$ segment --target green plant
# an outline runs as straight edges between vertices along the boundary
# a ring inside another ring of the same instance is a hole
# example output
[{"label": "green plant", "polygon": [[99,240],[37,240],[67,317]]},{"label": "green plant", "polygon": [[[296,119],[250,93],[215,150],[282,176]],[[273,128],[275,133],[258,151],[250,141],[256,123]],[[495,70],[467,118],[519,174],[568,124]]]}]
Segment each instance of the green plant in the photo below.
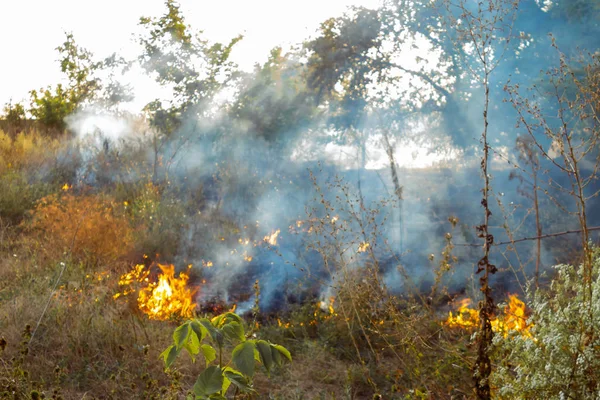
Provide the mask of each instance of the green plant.
[{"label": "green plant", "polygon": [[[206,318],[194,319],[186,322],[178,327],[173,334],[173,343],[161,354],[168,369],[183,350],[187,350],[194,362],[198,354],[202,353],[206,363],[206,367],[198,377],[193,388],[193,394],[187,397],[194,399],[225,399],[226,394],[231,386],[235,387],[235,393],[254,393],[252,381],[255,372],[256,361],[261,363],[269,375],[274,366],[281,366],[286,359],[291,361],[291,356],[288,350],[282,346],[263,340],[247,339],[242,320],[238,315],[228,312],[210,319]],[[237,344],[231,352],[231,362],[224,364],[224,349],[227,343]],[[203,342],[207,337],[211,341],[212,345]]]},{"label": "green plant", "polygon": [[597,300],[600,295],[600,251],[596,248],[593,255],[592,285],[592,298],[596,300],[591,305],[592,314],[586,304],[588,284],[585,280],[585,263],[576,268],[569,265],[555,265],[557,275],[548,288],[534,291],[534,287],[529,287],[530,305],[532,313],[528,320],[532,325],[531,331],[533,338],[515,334],[506,338],[497,334],[494,342],[497,347],[499,364],[496,371],[492,376],[492,385],[501,399],[524,398],[562,399],[573,398],[598,398],[600,391],[600,340],[597,333],[600,329],[600,305]]}]

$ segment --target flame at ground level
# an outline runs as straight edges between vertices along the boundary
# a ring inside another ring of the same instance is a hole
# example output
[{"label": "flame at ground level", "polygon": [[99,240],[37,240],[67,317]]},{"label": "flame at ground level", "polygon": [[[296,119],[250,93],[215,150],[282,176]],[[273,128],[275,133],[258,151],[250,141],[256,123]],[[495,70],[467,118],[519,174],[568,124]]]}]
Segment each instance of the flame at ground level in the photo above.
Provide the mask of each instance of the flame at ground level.
[{"label": "flame at ground level", "polygon": [[[499,316],[495,316],[491,321],[493,331],[500,333],[505,337],[508,337],[509,331],[518,332],[522,335],[528,337],[532,337],[530,330],[532,324],[527,322],[526,309],[525,303],[519,299],[516,295],[510,295],[508,304]],[[449,327],[459,327],[465,329],[472,329],[478,326],[479,322],[479,311],[475,309],[469,308],[471,301],[470,299],[464,299],[459,303],[459,307],[455,316],[451,311],[445,323]]]},{"label": "flame at ground level", "polygon": [[122,292],[115,294],[114,298],[128,295],[136,291],[135,284],[140,284],[137,301],[139,309],[146,314],[150,319],[161,320],[166,320],[174,316],[191,317],[195,306],[193,299],[196,289],[188,287],[189,275],[185,272],[180,272],[178,277],[175,276],[175,267],[172,265],[158,265],[161,271],[156,281],[151,283],[149,276],[151,272],[145,266],[140,264],[135,266],[130,272],[122,275],[119,281],[119,286],[123,287]]}]

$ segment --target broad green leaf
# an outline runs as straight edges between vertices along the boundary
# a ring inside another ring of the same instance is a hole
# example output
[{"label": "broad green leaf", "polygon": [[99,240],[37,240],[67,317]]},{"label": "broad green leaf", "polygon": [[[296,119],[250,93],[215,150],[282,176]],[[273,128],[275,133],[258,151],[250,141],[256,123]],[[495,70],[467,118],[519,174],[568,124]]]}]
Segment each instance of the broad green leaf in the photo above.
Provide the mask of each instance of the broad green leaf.
[{"label": "broad green leaf", "polygon": [[271,344],[272,348],[274,348],[291,362],[292,360],[292,358],[290,352],[284,347],[280,345],[275,344]]},{"label": "broad green leaf", "polygon": [[200,343],[198,338],[197,335],[192,333],[189,337],[188,341],[184,344],[183,348],[186,349],[192,358],[192,359],[195,363],[195,357],[200,351]]},{"label": "broad green leaf", "polygon": [[240,316],[232,312],[228,312],[224,314],[226,322],[237,322],[240,324],[244,323],[243,322]]},{"label": "broad green leaf", "polygon": [[224,375],[223,386],[222,384],[222,389],[221,393],[226,394],[227,391],[231,384],[231,380],[230,380],[225,376]]},{"label": "broad green leaf", "polygon": [[240,323],[233,321],[224,325],[222,328],[223,333],[229,338],[233,340],[238,340],[242,341],[242,342],[246,340],[243,327]]},{"label": "broad green leaf", "polygon": [[283,360],[280,352],[276,349],[270,344],[271,354],[273,362],[278,366],[280,366],[283,364]]},{"label": "broad green leaf", "polygon": [[206,361],[207,366],[216,359],[216,351],[212,346],[205,344],[203,344],[199,347],[202,352]]},{"label": "broad green leaf", "polygon": [[191,327],[193,332],[195,333],[198,338],[200,342],[205,338],[208,333],[206,329],[203,325],[200,324],[198,320],[192,320],[190,324]]},{"label": "broad green leaf", "polygon": [[220,328],[224,322],[225,314],[221,314],[212,318],[210,321],[213,326],[213,327]]},{"label": "broad green leaf", "polygon": [[237,371],[229,370],[225,370],[224,375],[229,380],[243,392],[248,392],[252,391],[249,380],[241,373]]},{"label": "broad green leaf", "polygon": [[212,318],[211,322],[213,326],[220,328],[224,325],[231,322],[236,322],[240,324],[244,323],[243,322],[240,316],[232,312],[226,312],[228,313],[221,314]]},{"label": "broad green leaf", "polygon": [[247,341],[242,343],[235,347],[232,353],[232,360],[237,369],[243,374],[251,378],[254,374],[255,364],[254,354],[255,350],[255,344],[249,341]]},{"label": "broad green leaf", "polygon": [[176,328],[175,332],[173,334],[173,339],[176,346],[179,351],[187,342],[191,332],[191,330],[189,322],[187,322],[183,324]]},{"label": "broad green leaf", "polygon": [[219,348],[223,346],[224,338],[223,333],[218,329],[214,327],[208,319],[202,319],[198,321],[208,332],[214,342],[218,344]]},{"label": "broad green leaf", "polygon": [[271,351],[271,347],[269,343],[263,340],[258,340],[256,343],[256,347],[260,356],[260,360],[263,365],[269,374],[273,365],[273,359]]},{"label": "broad green leaf", "polygon": [[197,395],[202,396],[209,396],[218,392],[221,390],[223,382],[223,374],[221,368],[214,366],[209,366],[199,375],[197,380],[193,388],[193,392]]},{"label": "broad green leaf", "polygon": [[160,357],[163,358],[165,364],[165,368],[169,368],[172,364],[178,355],[179,354],[179,350],[177,349],[175,345],[171,345],[160,354]]}]

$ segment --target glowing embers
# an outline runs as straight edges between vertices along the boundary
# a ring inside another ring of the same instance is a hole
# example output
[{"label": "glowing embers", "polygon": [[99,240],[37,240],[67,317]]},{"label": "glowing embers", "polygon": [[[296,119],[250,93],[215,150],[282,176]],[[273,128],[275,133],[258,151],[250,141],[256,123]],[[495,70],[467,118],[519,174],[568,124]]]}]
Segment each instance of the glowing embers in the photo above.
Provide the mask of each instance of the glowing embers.
[{"label": "glowing embers", "polygon": [[[501,333],[504,337],[508,336],[510,332],[518,332],[522,335],[528,337],[532,337],[530,330],[532,324],[527,322],[526,309],[525,303],[519,299],[516,295],[510,295],[508,304],[502,311],[500,315],[496,316],[491,320],[492,328],[495,332]],[[455,314],[450,312],[445,324],[450,327],[458,327],[470,330],[476,328],[479,323],[479,314],[478,310],[470,308],[471,299],[464,299],[459,303],[459,307]]]},{"label": "glowing embers", "polygon": [[185,272],[180,272],[178,277],[175,276],[175,269],[173,265],[158,265],[161,271],[155,280],[151,279],[149,268],[141,264],[135,266],[131,271],[122,275],[118,283],[122,291],[114,295],[115,299],[138,291],[137,301],[139,309],[151,319],[160,320],[166,320],[172,317],[191,317],[196,305],[193,300],[196,289],[188,287],[189,274]]},{"label": "glowing embers", "polygon": [[272,246],[276,246],[277,244],[277,240],[278,236],[280,233],[280,229],[277,229],[277,230],[273,232],[269,235],[265,236],[263,240],[267,243]]}]

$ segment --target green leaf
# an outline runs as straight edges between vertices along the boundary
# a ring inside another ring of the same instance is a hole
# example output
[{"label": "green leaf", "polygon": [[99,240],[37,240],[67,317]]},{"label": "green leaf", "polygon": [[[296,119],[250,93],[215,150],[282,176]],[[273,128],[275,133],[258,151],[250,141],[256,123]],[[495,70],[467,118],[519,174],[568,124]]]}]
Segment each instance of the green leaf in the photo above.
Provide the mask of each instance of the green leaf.
[{"label": "green leaf", "polygon": [[163,359],[165,364],[165,368],[169,368],[175,360],[178,355],[180,351],[180,350],[177,349],[175,345],[171,345],[160,354],[160,357],[164,358]]},{"label": "green leaf", "polygon": [[233,340],[238,340],[242,341],[242,342],[246,340],[243,326],[237,322],[233,321],[226,324],[221,328],[225,336]]},{"label": "green leaf", "polygon": [[231,384],[231,380],[230,380],[226,377],[224,377],[222,388],[222,389],[221,393],[225,394],[230,386]]},{"label": "green leaf", "polygon": [[187,342],[191,332],[192,332],[189,322],[187,322],[177,327],[173,335],[173,339],[176,346],[179,351]]},{"label": "green leaf", "polygon": [[252,387],[251,387],[249,379],[239,372],[231,369],[226,369],[224,373],[225,377],[233,383],[237,387],[243,392],[249,392],[253,391]]},{"label": "green leaf", "polygon": [[200,324],[198,320],[192,320],[190,324],[191,327],[193,332],[195,333],[198,338],[200,342],[205,338],[208,333],[205,327]]},{"label": "green leaf", "polygon": [[223,332],[222,332],[218,329],[214,327],[208,319],[203,319],[199,320],[199,322],[208,332],[211,337],[211,338],[219,347],[223,347],[224,337]]},{"label": "green leaf", "polygon": [[247,341],[242,343],[235,347],[232,353],[232,360],[237,369],[243,374],[251,378],[254,374],[255,364],[254,354],[255,350],[255,344],[249,341]]},{"label": "green leaf", "polygon": [[209,396],[216,393],[220,391],[222,387],[224,377],[221,368],[214,366],[209,366],[199,375],[197,380],[193,388],[193,392],[197,395],[202,396]]},{"label": "green leaf", "polygon": [[236,322],[240,324],[240,326],[243,322],[240,316],[232,312],[228,312],[214,317],[211,321],[212,325],[216,327],[220,328],[224,325],[231,322]]},{"label": "green leaf", "polygon": [[216,359],[216,350],[211,346],[207,344],[203,344],[199,347],[202,352],[206,361],[207,366]]},{"label": "green leaf", "polygon": [[275,344],[271,344],[271,347],[284,356],[285,356],[291,363],[292,359],[290,352],[284,347],[280,345]]},{"label": "green leaf", "polygon": [[210,321],[213,327],[218,328],[220,328],[224,322],[225,314],[221,314],[212,318]]},{"label": "green leaf", "polygon": [[256,345],[257,349],[260,356],[260,360],[263,365],[269,374],[273,365],[273,359],[271,351],[271,347],[269,343],[263,340],[257,340]]},{"label": "green leaf", "polygon": [[192,359],[195,363],[195,357],[200,351],[200,343],[198,338],[197,335],[196,335],[192,333],[189,337],[188,341],[183,345],[183,348],[186,349],[192,358]]},{"label": "green leaf", "polygon": [[226,322],[238,322],[236,323],[242,324],[243,322],[240,316],[232,312],[228,312],[224,314]]},{"label": "green leaf", "polygon": [[272,359],[275,365],[280,366],[283,364],[283,359],[282,361],[281,353],[270,344],[270,347]]}]

